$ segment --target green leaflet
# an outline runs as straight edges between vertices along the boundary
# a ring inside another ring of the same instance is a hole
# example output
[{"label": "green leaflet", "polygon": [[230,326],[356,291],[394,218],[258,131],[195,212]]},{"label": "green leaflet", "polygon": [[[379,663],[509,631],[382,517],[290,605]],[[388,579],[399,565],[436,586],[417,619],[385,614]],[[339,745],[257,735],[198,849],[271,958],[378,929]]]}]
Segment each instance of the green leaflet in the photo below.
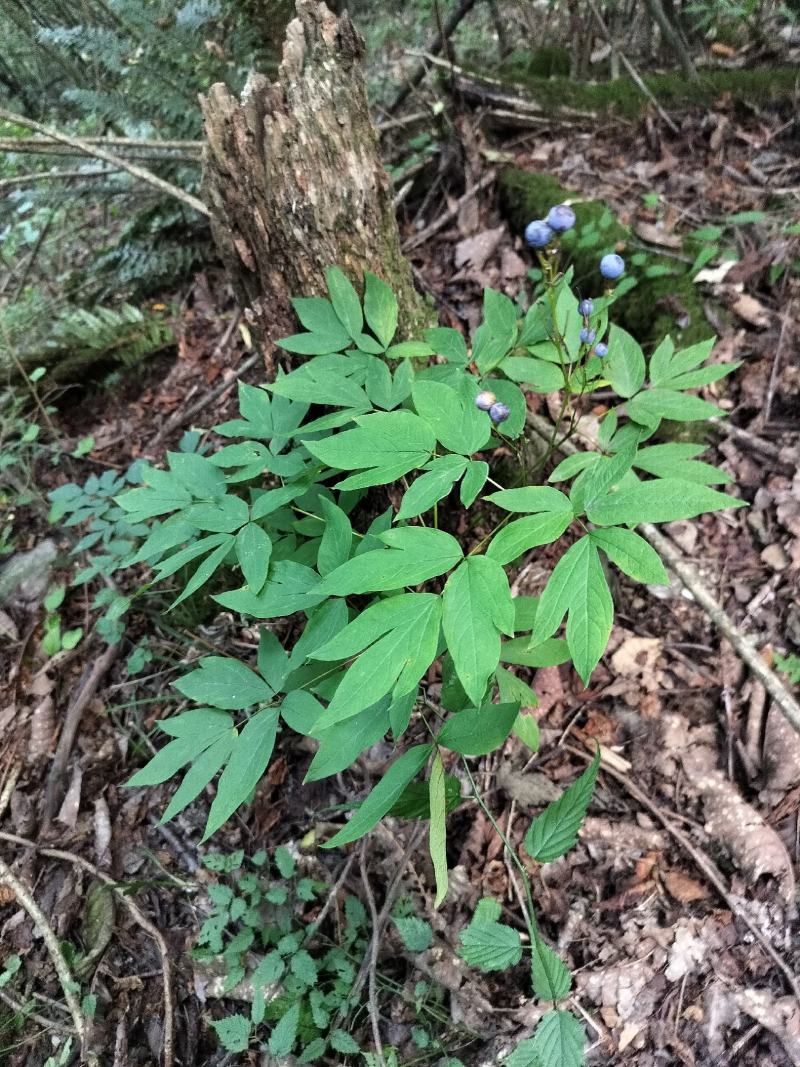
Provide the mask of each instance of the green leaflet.
[{"label": "green leaflet", "polygon": [[467,928],[461,932],[459,954],[466,962],[484,972],[504,970],[518,963],[522,955],[522,948],[519,933],[511,927],[494,921],[477,921],[473,920]]},{"label": "green leaflet", "polygon": [[319,747],[304,778],[304,783],[313,782],[338,773],[353,763],[359,755],[387,734],[390,728],[389,699],[384,698],[371,707],[318,733]]},{"label": "green leaflet", "polygon": [[290,560],[278,560],[271,565],[271,574],[263,591],[256,596],[248,587],[213,596],[215,600],[228,609],[248,614],[258,619],[267,619],[290,615],[297,611],[308,611],[325,599],[325,595],[319,592],[320,577],[311,568]]},{"label": "green leaflet", "polygon": [[198,702],[229,710],[242,710],[258,703],[268,701],[274,693],[265,681],[242,663],[229,658],[212,656],[199,660],[199,668],[180,678],[173,684],[183,695]]},{"label": "green leaflet", "polygon": [[435,877],[436,889],[434,908],[438,909],[445,899],[448,888],[448,876],[446,852],[446,816],[447,808],[445,772],[440,753],[436,750],[431,768],[429,783],[430,817],[429,834],[429,849]]},{"label": "green leaflet", "polygon": [[451,452],[468,456],[486,446],[491,434],[491,422],[485,412],[479,411],[474,404],[474,397],[478,391],[476,382],[471,390],[469,380],[464,376],[460,392],[445,383],[428,380],[417,381],[412,388],[412,398],[417,412],[433,430],[438,441]]},{"label": "green leaflet", "polygon": [[248,588],[255,594],[259,593],[266,581],[272,548],[272,543],[270,537],[258,524],[251,522],[241,528],[236,535],[235,544],[236,555]]},{"label": "green leaflet", "polygon": [[415,916],[395,917],[393,921],[406,949],[413,952],[423,952],[429,948],[433,939],[433,932],[429,923]]},{"label": "green leaflet", "polygon": [[398,521],[415,517],[431,509],[438,501],[447,496],[455,483],[461,476],[467,467],[468,461],[460,456],[446,455],[433,460],[428,466],[427,472],[416,479],[404,495],[397,517]]},{"label": "green leaflet", "polygon": [[567,996],[571,988],[572,982],[569,970],[557,954],[537,934],[532,945],[532,982],[534,992],[539,998],[555,1002]]},{"label": "green leaflet", "polygon": [[476,706],[480,703],[489,677],[498,665],[500,653],[500,634],[514,635],[514,610],[506,574],[497,561],[481,556],[469,556],[449,578],[444,588],[442,623],[447,644],[459,678],[467,694]]},{"label": "green leaflet", "polygon": [[633,397],[641,388],[645,379],[645,360],[640,346],[631,335],[612,323],[609,332],[608,342],[609,354],[604,361],[604,372],[615,391],[622,397]]},{"label": "green leaflet", "polygon": [[559,538],[575,517],[571,507],[564,511],[558,512],[545,512],[516,520],[501,529],[492,539],[486,550],[486,556],[501,564],[508,564],[533,547],[551,543]]},{"label": "green leaflet", "polygon": [[549,804],[539,816],[534,819],[525,836],[525,848],[533,859],[541,863],[549,863],[563,855],[576,843],[578,834],[590,802],[600,763],[599,749],[592,762],[577,780],[569,786],[556,801]]},{"label": "green leaflet", "polygon": [[442,531],[421,527],[404,527],[382,533],[378,538],[389,548],[367,552],[357,555],[328,574],[314,591],[323,596],[347,596],[352,594],[399,589],[417,584],[446,572],[456,565],[462,557],[462,549],[454,537]]},{"label": "green leaflet", "polygon": [[466,709],[455,714],[448,719],[438,736],[437,744],[467,756],[484,755],[496,749],[506,740],[516,721],[520,706],[519,700],[505,704],[489,704],[482,707]]},{"label": "green leaflet", "polygon": [[250,718],[233,744],[233,749],[217,786],[217,792],[210,811],[202,840],[207,840],[236,810],[253,792],[268,766],[276,739],[279,711],[275,707],[258,712]]},{"label": "green leaflet", "polygon": [[300,1017],[301,1001],[297,1000],[282,1016],[273,1030],[268,1041],[268,1049],[271,1055],[277,1058],[286,1058],[291,1052],[296,1041]]},{"label": "green leaflet", "polygon": [[333,308],[338,318],[352,338],[356,338],[361,333],[364,320],[360,300],[352,284],[338,267],[332,267],[326,270],[326,280]]},{"label": "green leaflet", "polygon": [[540,1020],[533,1038],[522,1043],[508,1059],[504,1067],[582,1067],[584,1059],[585,1036],[582,1026],[574,1016],[568,1011],[559,1010],[550,1012]]},{"label": "green leaflet", "polygon": [[160,824],[166,823],[192,802],[225,764],[231,753],[236,735],[232,727],[196,758],[184,776],[170,803],[161,818]]},{"label": "green leaflet", "polygon": [[366,833],[386,814],[402,793],[406,786],[416,775],[431,755],[434,746],[429,744],[414,746],[394,761],[374,788],[351,818],[350,822],[321,847],[328,848],[338,847],[356,840]]},{"label": "green leaflet", "polygon": [[489,465],[484,461],[470,460],[460,486],[460,502],[465,507],[470,507],[482,489],[489,475]]},{"label": "green leaflet", "polygon": [[613,603],[596,547],[588,534],[573,544],[562,557],[554,569],[539,601],[531,643],[531,647],[543,642],[557,630],[564,617],[568,612],[566,637],[573,662],[585,685],[607,645],[613,619]]},{"label": "green leaflet", "polygon": [[397,329],[398,319],[398,310],[397,301],[391,289],[387,284],[372,273],[367,271],[365,277],[364,314],[369,327],[384,347],[389,347]]},{"label": "green leaflet", "polygon": [[694,458],[706,450],[706,445],[675,442],[651,446],[639,450],[634,461],[634,466],[660,478],[670,477],[705,484],[727,484],[733,480],[729,474],[704,462],[696,461]]},{"label": "green leaflet", "polygon": [[356,417],[357,428],[343,431],[323,440],[304,442],[309,451],[319,460],[335,470],[390,471],[392,481],[413,469],[422,467],[430,458],[436,443],[435,435],[427,423],[416,414],[406,411],[380,412]]},{"label": "green leaflet", "polygon": [[319,502],[324,516],[324,529],[317,557],[317,566],[321,575],[325,576],[348,560],[351,551],[353,536],[351,523],[346,513],[322,495]]},{"label": "green leaflet", "polygon": [[745,506],[744,502],[703,485],[670,478],[662,478],[625,488],[592,502],[587,509],[588,518],[599,525],[637,524],[644,522],[658,523],[690,518],[706,512],[735,507]]},{"label": "green leaflet", "polygon": [[661,559],[648,542],[631,530],[615,527],[591,531],[590,536],[594,544],[601,548],[611,561],[625,573],[636,580],[648,584],[669,585],[669,579]]},{"label": "green leaflet", "polygon": [[167,780],[188,763],[193,762],[206,750],[231,733],[234,721],[223,712],[209,709],[196,709],[161,723],[162,730],[173,734],[174,739],[156,753],[154,757],[125,783],[126,787],[150,786],[159,784]]},{"label": "green leaflet", "polygon": [[327,644],[313,652],[312,658],[340,660],[360,653],[340,682],[324,716],[318,724],[321,729],[350,718],[391,692],[396,699],[416,690],[418,682],[436,655],[441,615],[441,598],[433,594],[401,594],[378,603],[367,609]]},{"label": "green leaflet", "polygon": [[692,395],[687,395],[678,391],[664,388],[653,388],[642,392],[627,402],[627,408],[630,418],[645,425],[657,425],[660,419],[665,418],[677,421],[700,421],[725,414],[717,406]]},{"label": "green leaflet", "polygon": [[568,498],[558,490],[548,486],[529,486],[516,489],[503,490],[487,495],[486,499],[491,501],[507,511],[527,513],[562,512],[572,512],[572,507]]}]

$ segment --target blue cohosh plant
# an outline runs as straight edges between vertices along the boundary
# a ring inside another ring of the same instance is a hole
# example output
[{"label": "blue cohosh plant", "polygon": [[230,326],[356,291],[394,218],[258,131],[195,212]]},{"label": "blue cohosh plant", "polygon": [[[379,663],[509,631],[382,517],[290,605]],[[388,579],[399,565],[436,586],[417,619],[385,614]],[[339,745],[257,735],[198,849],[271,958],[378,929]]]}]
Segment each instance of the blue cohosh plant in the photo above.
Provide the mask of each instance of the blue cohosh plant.
[{"label": "blue cohosh plant", "polygon": [[[535,705],[535,694],[507,665],[535,667],[572,662],[585,685],[604,652],[611,630],[614,608],[603,559],[640,583],[664,583],[666,572],[657,554],[633,528],[639,523],[684,519],[742,503],[712,487],[729,481],[726,474],[697,459],[704,445],[680,442],[648,444],[663,420],[699,421],[720,414],[716,406],[687,392],[728,375],[734,365],[707,365],[711,341],[679,352],[667,337],[647,359],[635,339],[608,321],[624,263],[613,251],[600,260],[604,291],[579,303],[558,263],[558,243],[573,214],[563,205],[525,231],[541,265],[545,288],[524,314],[504,294],[486,289],[483,320],[469,348],[459,331],[436,326],[417,339],[395,342],[400,310],[389,287],[374,274],[366,274],[362,300],[340,269],[328,271],[330,299],[300,298],[293,303],[304,330],[280,342],[285,350],[308,358],[264,387],[239,386],[240,417],[215,428],[228,443],[211,454],[169,453],[166,468],[142,468],[142,484],[115,497],[131,524],[152,530],[129,562],[150,564],[161,581],[193,563],[195,570],[174,603],[178,603],[220,571],[233,587],[214,596],[221,607],[261,624],[257,662],[206,655],[174,685],[195,707],[158,724],[170,740],[128,784],[151,787],[185,771],[163,817],[170,820],[219,775],[205,831],[207,839],[251,796],[268,766],[279,733],[295,731],[317,744],[306,781],[336,775],[387,734],[396,746],[396,758],[325,848],[343,847],[368,833],[388,812],[427,820],[438,907],[447,895],[446,820],[460,796],[450,769],[457,759],[472,783],[469,759],[495,751],[513,732],[534,750],[539,740],[535,720],[520,710]],[[499,903],[483,901],[460,941],[464,959],[488,972],[515,965],[529,952],[534,994],[552,1005],[532,1038],[511,1055],[510,1066],[573,1067],[582,1061],[584,1036],[576,1017],[556,1006],[570,994],[571,974],[538,931],[526,865],[512,852],[526,894],[527,943],[500,919]],[[571,787],[534,820],[524,839],[530,860],[550,863],[574,845],[598,771],[597,757]],[[610,390],[619,398],[603,417],[596,446],[560,462],[542,485],[536,477],[597,389]],[[561,391],[561,408],[548,455],[531,468],[525,456],[526,392],[551,393]],[[511,595],[507,571],[525,552],[557,542],[564,546],[540,598]],[[278,619],[298,614],[302,633],[290,648],[280,644]],[[456,538],[464,512],[478,513],[491,532]],[[426,683],[436,662],[442,679],[440,701],[432,700]],[[518,458],[516,482],[500,483],[510,451]]]}]

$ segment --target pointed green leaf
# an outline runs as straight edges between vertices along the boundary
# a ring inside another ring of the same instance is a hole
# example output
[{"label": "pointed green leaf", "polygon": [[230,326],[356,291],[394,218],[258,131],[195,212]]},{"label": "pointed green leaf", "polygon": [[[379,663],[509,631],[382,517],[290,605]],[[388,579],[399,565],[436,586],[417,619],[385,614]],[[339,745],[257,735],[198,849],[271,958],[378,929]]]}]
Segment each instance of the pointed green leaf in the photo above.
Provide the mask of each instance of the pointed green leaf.
[{"label": "pointed green leaf", "polygon": [[273,1030],[268,1042],[268,1049],[271,1055],[279,1059],[286,1059],[292,1051],[296,1040],[300,1018],[301,1001],[297,1000],[282,1016]]},{"label": "pointed green leaf", "polygon": [[277,732],[279,711],[274,707],[258,712],[250,718],[234,743],[231,755],[218,783],[216,796],[212,804],[202,840],[207,840],[248,798],[259,782],[270,761]]},{"label": "pointed green leaf", "polygon": [[519,701],[505,704],[488,704],[478,708],[468,708],[451,716],[446,722],[439,734],[437,741],[439,745],[467,756],[485,755],[502,745],[510,733],[519,712]]},{"label": "pointed green leaf", "polygon": [[272,690],[264,680],[243,664],[234,659],[212,656],[199,661],[199,668],[180,678],[172,684],[185,696],[195,701],[230,710],[242,710],[255,704],[269,700],[272,696]]},{"label": "pointed green leaf", "polygon": [[235,546],[237,558],[241,568],[245,581],[252,592],[256,594],[260,592],[266,580],[272,548],[272,543],[270,537],[258,524],[251,522],[241,528],[236,536]]},{"label": "pointed green leaf", "polygon": [[467,467],[467,460],[461,456],[445,455],[431,462],[426,473],[415,479],[403,497],[397,517],[398,521],[415,517],[429,510],[440,500],[447,496],[455,483]]},{"label": "pointed green leaf", "polygon": [[317,565],[320,574],[324,576],[343,564],[349,557],[352,544],[352,526],[346,513],[322,495],[319,502],[324,515],[324,530],[318,552]]},{"label": "pointed green leaf", "polygon": [[489,465],[484,461],[469,460],[467,469],[460,486],[460,501],[464,507],[469,508],[475,500],[482,489],[489,475]]},{"label": "pointed green leaf", "polygon": [[485,972],[504,970],[520,962],[522,954],[522,946],[518,931],[506,925],[496,922],[477,922],[473,920],[467,928],[461,932],[459,954],[467,963]]},{"label": "pointed green leaf", "polygon": [[398,317],[397,301],[391,287],[368,270],[365,274],[365,285],[364,310],[367,323],[372,331],[384,347],[389,347],[397,329]]},{"label": "pointed green leaf", "polygon": [[533,990],[537,997],[555,1002],[567,996],[571,988],[572,982],[570,972],[562,960],[537,934],[532,945],[532,976]]},{"label": "pointed green leaf", "polygon": [[512,521],[495,535],[486,549],[486,556],[501,564],[508,564],[533,547],[551,543],[559,538],[571,523],[574,517],[572,509],[559,512],[545,512]]},{"label": "pointed green leaf", "polygon": [[745,506],[743,501],[702,485],[669,478],[639,483],[636,487],[622,488],[611,494],[594,502],[587,510],[588,519],[599,525],[637,524],[641,522],[661,523],[691,518],[706,512]]},{"label": "pointed green leaf", "polygon": [[590,534],[591,539],[623,572],[636,580],[644,583],[665,585],[669,584],[669,579],[661,559],[649,543],[633,531],[617,527],[613,527],[601,530],[593,530]]},{"label": "pointed green leaf", "polygon": [[193,801],[213,778],[226,762],[231,752],[236,735],[232,728],[196,758],[185,775],[160,821],[160,825],[166,823]]},{"label": "pointed green leaf", "polygon": [[547,486],[528,486],[522,488],[498,491],[485,497],[505,510],[513,512],[529,513],[562,512],[572,510],[569,499],[557,489]]},{"label": "pointed green leaf", "polygon": [[336,267],[331,267],[326,272],[326,281],[334,310],[338,318],[351,337],[355,337],[363,330],[363,317],[361,303],[354,287],[341,270]]},{"label": "pointed green leaf", "polygon": [[592,762],[576,781],[566,789],[558,799],[547,806],[541,814],[534,819],[525,836],[525,848],[533,859],[541,863],[548,863],[564,855],[577,841],[577,836],[590,802],[600,763],[600,754],[598,750]]},{"label": "pointed green leaf", "polygon": [[638,342],[624,330],[612,324],[609,331],[608,343],[609,355],[603,362],[604,372],[616,393],[622,397],[633,397],[641,388],[644,382],[646,369],[644,356]]},{"label": "pointed green leaf", "polygon": [[413,952],[423,952],[429,948],[433,939],[433,932],[429,923],[415,916],[392,918],[406,950]]}]

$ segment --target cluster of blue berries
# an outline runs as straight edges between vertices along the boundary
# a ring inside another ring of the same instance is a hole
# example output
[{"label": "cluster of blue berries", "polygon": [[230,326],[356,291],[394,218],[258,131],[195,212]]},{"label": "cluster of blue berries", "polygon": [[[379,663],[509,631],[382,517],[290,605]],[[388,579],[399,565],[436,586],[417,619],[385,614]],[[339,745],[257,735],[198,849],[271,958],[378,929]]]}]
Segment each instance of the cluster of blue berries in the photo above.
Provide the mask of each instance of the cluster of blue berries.
[{"label": "cluster of blue berries", "polygon": [[581,343],[589,345],[594,345],[593,353],[602,359],[608,355],[608,347],[605,343],[601,342],[594,344],[597,335],[595,330],[590,328],[589,321],[594,309],[593,300],[586,298],[580,301],[578,305],[578,310],[584,321],[584,325],[579,335]]},{"label": "cluster of blue berries", "polygon": [[490,391],[486,390],[479,393],[475,399],[476,407],[480,410],[488,412],[489,416],[493,423],[499,424],[507,420],[510,414],[510,410],[507,405],[497,400],[496,395]]},{"label": "cluster of blue berries", "polygon": [[557,235],[567,231],[575,225],[576,217],[574,212],[567,204],[561,204],[550,209],[546,219],[533,221],[525,228],[525,241],[531,247],[537,249],[545,248],[554,241]]}]

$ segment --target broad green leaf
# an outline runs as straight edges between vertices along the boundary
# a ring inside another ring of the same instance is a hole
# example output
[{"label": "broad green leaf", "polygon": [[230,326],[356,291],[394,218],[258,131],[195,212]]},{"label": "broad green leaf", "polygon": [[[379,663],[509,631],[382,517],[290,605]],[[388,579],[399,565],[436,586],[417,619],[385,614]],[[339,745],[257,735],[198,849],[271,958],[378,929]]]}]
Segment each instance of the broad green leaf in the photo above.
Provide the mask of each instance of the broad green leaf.
[{"label": "broad green leaf", "polygon": [[402,793],[406,786],[416,775],[428,759],[433,750],[433,745],[427,744],[414,746],[394,761],[374,788],[351,818],[350,822],[328,841],[322,844],[322,848],[333,848],[355,841],[371,830],[382,817],[386,814]]},{"label": "broad green leaf", "polygon": [[602,456],[599,462],[593,464],[578,475],[570,490],[570,500],[575,514],[580,516],[593,501],[603,497],[612,489],[621,483],[632,467],[638,445],[638,437],[632,437],[611,457]]},{"label": "broad green leaf", "polygon": [[454,484],[465,471],[468,461],[460,456],[446,455],[433,460],[429,465],[427,471],[413,482],[403,497],[397,517],[398,521],[418,516],[431,508],[440,500],[448,495]]},{"label": "broad green leaf", "polygon": [[534,753],[538,752],[540,745],[540,733],[537,720],[530,714],[520,712],[516,719],[511,732],[517,737]]},{"label": "broad green leaf", "polygon": [[551,543],[559,538],[574,519],[573,510],[569,509],[561,512],[545,512],[516,520],[508,524],[494,536],[486,550],[486,556],[503,565],[509,563],[533,547]]},{"label": "broad green leaf", "polygon": [[[309,404],[315,403],[341,407],[366,409],[370,406],[367,396],[362,387],[345,374],[347,359],[341,356],[341,368],[327,364],[319,359],[313,359],[297,368],[289,374],[278,378],[268,386],[273,394]],[[304,427],[302,432],[309,432],[308,427]]]},{"label": "broad green leaf", "polygon": [[261,627],[259,637],[259,643],[257,659],[257,667],[259,672],[275,692],[281,692],[290,669],[290,662],[287,654],[276,635],[266,627]]},{"label": "broad green leaf", "polygon": [[532,945],[532,978],[533,990],[537,997],[555,1002],[567,996],[571,988],[572,980],[569,970],[557,954],[537,934]]},{"label": "broad green leaf", "polygon": [[[505,1067],[583,1067],[584,1059],[585,1037],[582,1026],[570,1012],[562,1010],[548,1012],[540,1021],[531,1041],[523,1042],[507,1061]],[[531,1059],[515,1059],[523,1045],[528,1046]]]},{"label": "broad green leaf", "polygon": [[268,1041],[268,1049],[271,1055],[278,1059],[286,1059],[293,1049],[297,1036],[302,1002],[297,999],[282,1016],[274,1028]]},{"label": "broad green leaf", "polygon": [[694,458],[706,450],[706,445],[676,442],[651,446],[639,450],[634,461],[634,466],[660,478],[677,478],[683,481],[697,482],[701,484],[728,484],[733,480],[726,472]]},{"label": "broad green leaf", "polygon": [[564,374],[560,366],[544,360],[521,356],[509,356],[502,361],[500,368],[507,377],[516,382],[524,383],[531,391],[544,394],[564,389]]},{"label": "broad green leaf", "polygon": [[295,690],[287,694],[281,706],[281,716],[288,726],[297,733],[307,736],[315,737],[317,724],[324,714],[325,709],[311,693],[303,690]]},{"label": "broad green leaf", "polygon": [[334,1028],[331,1032],[329,1038],[331,1046],[334,1050],[345,1055],[356,1055],[360,1053],[360,1047],[353,1037],[345,1031],[340,1028]]},{"label": "broad green leaf", "polygon": [[230,755],[236,735],[232,727],[194,760],[164,813],[160,821],[162,825],[174,817],[196,798],[222,767]]},{"label": "broad green leaf", "polygon": [[304,783],[313,782],[338,773],[355,762],[359,755],[383,737],[390,730],[389,699],[385,698],[375,705],[318,733],[320,744],[304,779]]},{"label": "broad green leaf", "polygon": [[394,345],[387,349],[386,353],[386,357],[393,360],[400,359],[427,358],[436,353],[428,343],[417,341],[407,341]]},{"label": "broad green leaf", "polygon": [[326,280],[332,304],[336,315],[351,337],[355,337],[363,330],[363,317],[361,303],[354,287],[341,270],[336,267],[326,269]]},{"label": "broad green leaf", "polygon": [[562,856],[574,846],[592,796],[600,761],[599,749],[591,763],[576,781],[571,784],[556,801],[551,803],[534,819],[525,836],[525,847],[531,858],[541,863],[548,863]]},{"label": "broad green leaf", "polygon": [[470,460],[460,486],[460,501],[464,507],[469,508],[475,500],[483,487],[489,475],[489,465],[483,461]]},{"label": "broad green leaf", "polygon": [[391,288],[383,281],[367,270],[365,277],[364,311],[367,323],[384,348],[389,346],[397,330],[398,316],[398,310],[397,301]]},{"label": "broad green leaf", "polygon": [[272,543],[270,537],[258,524],[251,522],[240,529],[236,537],[235,545],[236,553],[245,581],[252,592],[258,594],[266,581],[272,548]]},{"label": "broad green leaf", "polygon": [[206,735],[212,740],[216,740],[220,733],[233,726],[233,719],[217,708],[201,708],[192,709],[175,716],[157,722],[158,729],[169,736],[193,739]]},{"label": "broad green leaf", "polygon": [[461,932],[459,954],[467,963],[485,972],[504,970],[520,962],[522,954],[522,947],[519,933],[511,927],[497,922],[478,922],[474,920]]},{"label": "broad green leaf", "polygon": [[290,969],[292,974],[307,987],[312,987],[318,982],[318,970],[316,962],[306,950],[300,950],[291,957],[290,962]]},{"label": "broad green leaf", "polygon": [[656,349],[650,361],[650,380],[654,386],[661,386],[670,378],[684,374],[700,366],[710,355],[715,343],[714,337],[707,339],[676,353],[671,338],[666,338]]},{"label": "broad green leaf", "polygon": [[675,390],[663,388],[653,388],[642,392],[627,402],[627,408],[630,418],[646,425],[652,424],[662,418],[678,421],[699,421],[718,416],[722,413],[717,406],[695,396],[685,394]]},{"label": "broad green leaf", "polygon": [[557,489],[547,486],[528,486],[523,488],[503,490],[490,494],[486,498],[505,510],[513,512],[528,513],[535,513],[572,511],[571,505],[567,497]]},{"label": "broad green leaf", "polygon": [[231,1014],[219,1020],[212,1020],[212,1025],[216,1032],[221,1044],[226,1051],[236,1053],[244,1052],[248,1048],[251,1031],[251,1023],[246,1017],[240,1014]]},{"label": "broad green leaf", "polygon": [[406,949],[412,952],[423,952],[429,948],[433,939],[433,932],[429,923],[415,916],[393,918],[394,924]]},{"label": "broad green leaf", "polygon": [[247,587],[213,596],[215,600],[228,609],[251,615],[258,619],[268,619],[290,615],[297,611],[307,611],[319,604],[326,596],[318,593],[319,577],[311,568],[290,560],[278,560],[272,564],[270,577],[264,590],[258,595],[252,593]]},{"label": "broad green leaf", "polygon": [[224,473],[220,470],[205,457],[195,453],[167,452],[167,460],[171,471],[194,498],[212,501],[222,498],[226,492],[226,483]]},{"label": "broad green leaf", "polygon": [[527,415],[527,408],[525,396],[521,388],[514,382],[504,379],[497,379],[492,381],[492,388],[498,399],[508,407],[510,413],[507,420],[495,428],[496,433],[506,438],[516,439],[524,432]]},{"label": "broad green leaf", "polygon": [[237,496],[227,495],[213,503],[196,503],[182,509],[180,513],[180,518],[201,530],[218,533],[234,533],[249,520],[249,510],[246,502]]},{"label": "broad green leaf", "polygon": [[530,306],[524,318],[519,338],[519,344],[525,346],[546,340],[550,334],[550,316],[546,300],[542,297]]},{"label": "broad green leaf", "polygon": [[593,542],[626,574],[638,581],[648,584],[669,585],[669,579],[661,559],[648,542],[631,530],[615,527],[591,531],[590,536]]},{"label": "broad green leaf", "polygon": [[606,497],[592,503],[586,514],[591,521],[599,525],[636,524],[643,522],[660,523],[692,518],[703,513],[722,509],[745,506],[743,501],[702,485],[669,478],[663,478],[620,489]]},{"label": "broad green leaf", "polygon": [[213,656],[201,659],[197,669],[183,676],[173,683],[174,687],[185,696],[198,702],[229,710],[242,710],[258,703],[268,701],[273,695],[272,690],[262,678],[243,664],[234,659]]},{"label": "broad green leaf", "polygon": [[491,423],[486,414],[475,407],[474,397],[469,394],[467,387],[469,383],[464,382],[462,393],[442,382],[427,380],[419,380],[412,386],[412,398],[419,416],[425,420],[434,432],[438,441],[450,451],[468,456],[485,447],[491,435]]},{"label": "broad green leaf", "polygon": [[451,716],[444,725],[437,739],[437,744],[463,755],[472,756],[485,755],[502,745],[510,733],[519,712],[519,701],[507,704],[490,704],[477,708],[468,708]]},{"label": "broad green leaf", "polygon": [[434,871],[436,890],[434,908],[438,909],[445,899],[448,889],[448,875],[446,850],[446,776],[440,753],[437,750],[434,755],[429,781],[430,814],[429,837],[429,850]]},{"label": "broad green leaf", "polygon": [[[157,523],[139,549],[126,563],[131,566],[141,562],[150,561],[194,537],[198,531],[188,523],[173,520],[166,523]],[[215,538],[215,543],[220,543],[224,535],[209,535]]]},{"label": "broad green leaf", "polygon": [[352,544],[352,527],[346,512],[321,495],[319,502],[324,515],[324,530],[318,552],[317,565],[320,574],[324,576],[343,564],[349,557]]},{"label": "broad green leaf", "polygon": [[291,303],[302,325],[310,332],[328,335],[340,334],[341,343],[337,351],[347,347],[350,343],[350,338],[337,316],[330,301],[319,297],[293,298]]},{"label": "broad green leaf", "polygon": [[579,452],[569,456],[556,466],[548,478],[548,482],[556,482],[570,479],[583,470],[595,463],[601,458],[599,452]]},{"label": "broad green leaf", "polygon": [[[296,354],[314,356],[321,356],[340,352],[350,343],[347,335],[342,333],[341,328],[330,332],[317,332],[299,333],[285,337],[277,341],[278,345],[286,351]],[[303,396],[296,399],[305,399]]]},{"label": "broad green leaf", "polygon": [[501,336],[515,334],[518,314],[517,309],[513,302],[504,294],[490,288],[485,288],[483,292],[483,315],[485,321],[494,335]]},{"label": "broad green leaf", "polygon": [[501,703],[517,703],[521,709],[538,707],[538,699],[536,694],[527,683],[505,668],[499,666],[495,673],[495,678],[498,684],[500,699]]},{"label": "broad green leaf", "polygon": [[435,435],[426,422],[417,415],[407,411],[380,412],[356,418],[356,429],[346,430],[320,441],[305,441],[306,447],[318,460],[339,471],[389,467],[407,472],[416,467],[422,467],[429,459],[436,445]]},{"label": "broad green leaf", "polygon": [[604,372],[616,393],[625,398],[632,397],[640,390],[644,382],[646,369],[644,356],[640,346],[633,337],[624,330],[612,324],[609,330],[608,345],[610,354],[604,361]]},{"label": "broad green leaf", "polygon": [[448,579],[444,589],[442,623],[445,637],[458,676],[466,692],[474,704],[480,704],[489,677],[498,665],[500,653],[500,634],[514,635],[514,610],[507,577],[502,567],[496,561],[485,556],[469,556]]},{"label": "broad green leaf", "polygon": [[212,804],[202,840],[206,840],[248,799],[263,775],[270,761],[277,733],[279,711],[274,707],[258,712],[250,718],[235,741],[231,755],[219,780],[216,796]]},{"label": "broad green leaf", "polygon": [[559,639],[550,638],[536,644],[531,644],[531,638],[522,637],[509,641],[503,642],[501,648],[501,662],[532,667],[536,668],[550,666],[556,666],[566,662],[570,659],[570,652],[566,641]]},{"label": "broad green leaf", "polygon": [[419,584],[452,569],[463,556],[457,540],[443,531],[422,527],[397,528],[379,536],[388,548],[358,554],[327,575],[314,591],[323,595],[348,596],[354,594],[398,589]]},{"label": "broad green leaf", "polygon": [[463,336],[459,331],[448,327],[435,327],[425,330],[424,337],[425,342],[432,348],[435,353],[444,356],[447,361],[457,364],[466,365],[468,358],[467,346]]}]

